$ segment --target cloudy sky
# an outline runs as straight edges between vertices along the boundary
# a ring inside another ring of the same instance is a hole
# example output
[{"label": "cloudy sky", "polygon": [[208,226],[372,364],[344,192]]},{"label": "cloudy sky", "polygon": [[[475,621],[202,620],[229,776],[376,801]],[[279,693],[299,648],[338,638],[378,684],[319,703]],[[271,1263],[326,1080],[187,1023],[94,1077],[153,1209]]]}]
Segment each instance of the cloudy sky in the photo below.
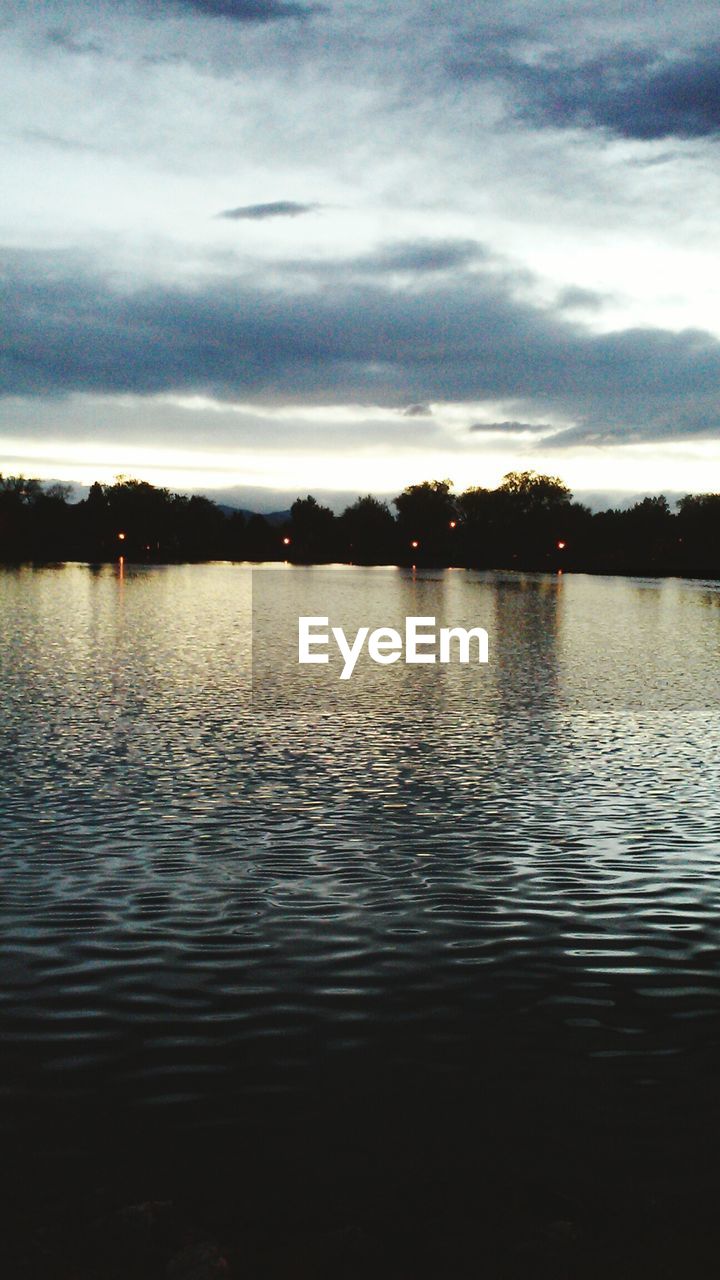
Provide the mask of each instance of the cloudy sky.
[{"label": "cloudy sky", "polygon": [[502,4],[452,0],[111,0],[6,0],[0,25],[4,196],[0,218],[4,283],[0,471],[80,481],[130,474],[176,488],[267,493],[393,491],[414,480],[449,476],[458,487],[495,483],[510,468],[528,467],[561,475],[578,493],[720,490],[720,312],[716,263],[720,201],[720,50],[716,4],[670,0],[521,0]]}]

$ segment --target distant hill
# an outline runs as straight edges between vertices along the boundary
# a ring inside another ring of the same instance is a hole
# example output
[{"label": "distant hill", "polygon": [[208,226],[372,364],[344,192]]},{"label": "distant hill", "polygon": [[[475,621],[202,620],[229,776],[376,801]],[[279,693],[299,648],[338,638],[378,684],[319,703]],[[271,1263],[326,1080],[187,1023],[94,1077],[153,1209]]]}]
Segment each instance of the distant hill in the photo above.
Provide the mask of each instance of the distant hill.
[{"label": "distant hill", "polygon": [[268,513],[259,513],[243,508],[231,506],[223,503],[216,504],[222,512],[228,517],[236,514],[240,514],[247,520],[256,515],[260,515],[269,523],[275,525],[280,525],[289,521],[291,517],[290,509]]}]

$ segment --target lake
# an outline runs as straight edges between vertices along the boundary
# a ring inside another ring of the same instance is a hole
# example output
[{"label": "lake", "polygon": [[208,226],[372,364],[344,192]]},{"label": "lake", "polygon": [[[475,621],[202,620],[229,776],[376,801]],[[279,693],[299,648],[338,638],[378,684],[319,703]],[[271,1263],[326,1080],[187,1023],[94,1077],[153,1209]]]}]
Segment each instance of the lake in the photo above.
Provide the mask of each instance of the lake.
[{"label": "lake", "polygon": [[[234,1243],[247,1275],[537,1276],[712,1275],[718,1248],[716,1151],[720,1132],[720,730],[720,583],[388,569],[212,566],[67,566],[0,570],[1,765],[0,870],[2,893],[0,1120],[22,1220],[91,1219],[87,1200],[101,1183],[108,1204],[168,1196]],[[298,668],[290,646],[299,613],[388,626],[411,613],[488,629],[488,664],[380,667],[364,660],[346,683],[335,666]]]}]

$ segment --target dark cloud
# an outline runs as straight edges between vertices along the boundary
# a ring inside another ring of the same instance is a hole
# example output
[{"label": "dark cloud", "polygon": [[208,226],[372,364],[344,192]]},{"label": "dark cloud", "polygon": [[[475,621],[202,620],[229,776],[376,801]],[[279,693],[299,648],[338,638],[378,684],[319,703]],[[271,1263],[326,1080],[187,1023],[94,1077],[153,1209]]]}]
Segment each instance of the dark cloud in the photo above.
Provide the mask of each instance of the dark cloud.
[{"label": "dark cloud", "polygon": [[42,395],[76,392],[197,393],[229,401],[250,398],[270,404],[351,403],[397,408],[440,401],[511,401],[531,416],[571,419],[579,425],[550,437],[555,448],[586,441],[671,439],[691,435],[719,435],[720,341],[701,331],[672,332],[648,328],[596,334],[553,309],[536,306],[514,294],[508,280],[489,270],[449,276],[430,274],[400,285],[392,278],[322,278],[322,288],[292,278],[274,283],[212,279],[192,286],[154,286],[123,293],[89,271],[74,270],[62,256],[7,254],[2,383],[7,394]]},{"label": "dark cloud", "polygon": [[364,274],[441,272],[465,267],[471,263],[488,261],[490,255],[484,246],[475,241],[466,240],[421,240],[416,242],[405,242],[384,247],[374,253],[354,259],[351,265]]},{"label": "dark cloud", "polygon": [[[474,266],[492,267],[509,279],[510,270],[503,260],[492,255],[482,243],[470,240],[424,238],[414,241],[395,242],[358,256],[329,260],[286,260],[281,264],[283,271],[320,280],[342,280],[396,276],[410,277],[445,273],[464,274],[467,268]],[[528,272],[513,270],[513,279],[528,282]]]},{"label": "dark cloud", "polygon": [[548,123],[601,126],[622,137],[649,140],[672,137],[689,138],[715,135],[720,128],[720,52],[716,49],[697,53],[692,56],[656,62],[644,54],[622,52],[604,59],[586,63],[572,69],[560,67],[544,79],[541,72],[530,95],[528,115]]},{"label": "dark cloud", "polygon": [[425,404],[413,404],[408,406],[403,410],[404,416],[411,417],[427,417],[432,416],[432,411],[429,405]]},{"label": "dark cloud", "polygon": [[287,3],[282,0],[166,0],[172,7],[197,12],[206,16],[224,18],[240,22],[266,22],[294,18],[306,18],[324,6]]},{"label": "dark cloud", "polygon": [[562,310],[575,310],[598,311],[608,302],[608,296],[588,289],[575,286],[571,286],[562,290],[556,299],[555,305]]},{"label": "dark cloud", "polygon": [[654,140],[674,137],[684,139],[713,136],[720,132],[720,46],[676,54],[632,47],[608,49],[603,55],[581,61],[566,53],[555,53],[530,61],[515,55],[507,43],[491,44],[479,54],[455,60],[450,69],[456,78],[498,80],[504,83],[517,115],[530,125],[563,128],[601,127],[621,137],[643,140]]},{"label": "dark cloud", "polygon": [[222,211],[216,217],[229,220],[250,220],[255,221],[278,217],[297,217],[317,210],[320,206],[315,203],[304,204],[292,201],[279,201],[267,203],[248,205]]},{"label": "dark cloud", "polygon": [[495,434],[499,432],[509,435],[516,435],[530,433],[541,435],[551,434],[557,429],[548,424],[529,423],[521,421],[506,420],[502,421],[473,423],[468,429],[470,433],[489,434]]}]

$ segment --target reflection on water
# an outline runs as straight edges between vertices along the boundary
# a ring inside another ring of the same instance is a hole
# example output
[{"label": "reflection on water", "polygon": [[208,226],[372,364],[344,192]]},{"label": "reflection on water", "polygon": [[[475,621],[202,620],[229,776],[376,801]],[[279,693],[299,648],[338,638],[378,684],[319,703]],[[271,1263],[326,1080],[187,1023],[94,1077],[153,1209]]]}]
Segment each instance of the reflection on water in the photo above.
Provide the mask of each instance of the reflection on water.
[{"label": "reflection on water", "polygon": [[2,756],[0,1009],[5,1036],[0,1078],[5,1136],[72,1123],[76,1135],[110,1123],[206,1134],[319,1133],[340,1169],[358,1166],[358,1149],[385,1143],[385,1158],[462,1163],[471,1148],[545,1174],[549,1161],[571,1179],[589,1178],[588,1153],[619,1176],[671,1149],[680,1161],[712,1147],[718,1136],[720,902],[717,719],[720,591],[715,584],[443,573],[419,580],[392,570],[277,570],[276,620],[301,612],[319,580],[336,610],[377,607],[480,622],[490,633],[490,665],[483,669],[369,671],[342,696],[282,690],[250,701],[251,571],[241,566],[137,567],[5,571],[0,575]]}]

